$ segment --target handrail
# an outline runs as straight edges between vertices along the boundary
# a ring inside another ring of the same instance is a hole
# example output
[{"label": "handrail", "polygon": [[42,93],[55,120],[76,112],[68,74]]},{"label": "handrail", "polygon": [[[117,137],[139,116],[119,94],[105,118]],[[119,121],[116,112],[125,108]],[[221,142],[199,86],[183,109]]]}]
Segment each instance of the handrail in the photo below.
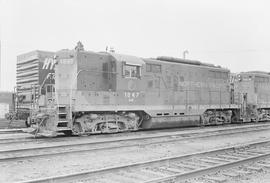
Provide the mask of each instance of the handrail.
[{"label": "handrail", "polygon": [[[83,70],[79,70],[76,75],[76,76],[72,82],[70,86],[70,119],[74,119],[72,117],[72,99],[73,91],[72,93],[73,89],[74,84],[75,86],[75,82],[77,79],[79,74],[84,71],[89,72],[90,72],[90,70],[86,70],[82,69]],[[71,121],[71,127],[72,129],[72,125],[73,125]]]}]

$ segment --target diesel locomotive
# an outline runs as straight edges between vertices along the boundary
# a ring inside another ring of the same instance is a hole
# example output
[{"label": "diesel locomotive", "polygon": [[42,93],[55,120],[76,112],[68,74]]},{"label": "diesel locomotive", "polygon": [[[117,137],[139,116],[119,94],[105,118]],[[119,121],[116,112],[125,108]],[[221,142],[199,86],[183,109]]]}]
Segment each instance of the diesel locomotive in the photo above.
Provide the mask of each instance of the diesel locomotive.
[{"label": "diesel locomotive", "polygon": [[190,126],[211,125],[268,120],[270,112],[270,74],[265,72],[244,72],[233,76],[228,69],[194,60],[190,60],[164,56],[153,58],[142,58],[110,52],[93,52],[78,48],[73,50],[61,50],[54,55],[54,84],[49,91],[45,90],[39,97],[29,120],[35,134],[48,135],[55,135],[60,131],[67,135],[76,134],[109,133],[127,131],[135,131],[141,129],[166,128]]}]

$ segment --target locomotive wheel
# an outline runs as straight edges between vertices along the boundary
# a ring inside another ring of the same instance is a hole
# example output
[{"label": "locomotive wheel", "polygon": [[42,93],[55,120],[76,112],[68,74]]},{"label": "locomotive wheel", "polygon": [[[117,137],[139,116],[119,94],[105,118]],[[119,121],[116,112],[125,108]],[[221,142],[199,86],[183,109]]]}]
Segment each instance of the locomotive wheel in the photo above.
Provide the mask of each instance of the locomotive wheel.
[{"label": "locomotive wheel", "polygon": [[217,123],[221,124],[225,124],[228,123],[226,119],[226,117],[222,116],[221,115],[219,119],[221,120]]},{"label": "locomotive wheel", "polygon": [[209,119],[209,123],[207,124],[211,125],[215,125],[216,123],[216,117],[215,116],[211,116]]},{"label": "locomotive wheel", "polygon": [[231,122],[234,123],[240,123],[238,117],[234,115],[235,116],[231,117]]},{"label": "locomotive wheel", "polygon": [[109,130],[106,125],[106,123],[101,123],[99,126],[101,133],[108,133],[109,131]]},{"label": "locomotive wheel", "polygon": [[72,131],[70,130],[66,131],[63,131],[63,133],[67,136],[72,136]]},{"label": "locomotive wheel", "polygon": [[31,125],[31,119],[28,117],[25,121],[25,123],[26,127],[30,127]]},{"label": "locomotive wheel", "polygon": [[76,122],[78,123],[74,123],[73,128],[74,133],[77,134],[78,134],[82,132],[82,128],[80,123]]},{"label": "locomotive wheel", "polygon": [[258,123],[259,122],[259,118],[255,117],[256,118],[252,118],[251,121],[252,122]]}]

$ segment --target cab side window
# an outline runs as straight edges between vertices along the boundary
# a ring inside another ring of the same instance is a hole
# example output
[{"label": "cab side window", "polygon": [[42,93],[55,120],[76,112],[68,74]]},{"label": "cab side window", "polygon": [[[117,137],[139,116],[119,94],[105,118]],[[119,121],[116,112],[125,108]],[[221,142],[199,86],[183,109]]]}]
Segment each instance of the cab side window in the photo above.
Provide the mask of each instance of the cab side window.
[{"label": "cab side window", "polygon": [[140,78],[141,76],[141,67],[136,65],[134,65],[124,64],[123,67],[123,76],[126,78]]}]

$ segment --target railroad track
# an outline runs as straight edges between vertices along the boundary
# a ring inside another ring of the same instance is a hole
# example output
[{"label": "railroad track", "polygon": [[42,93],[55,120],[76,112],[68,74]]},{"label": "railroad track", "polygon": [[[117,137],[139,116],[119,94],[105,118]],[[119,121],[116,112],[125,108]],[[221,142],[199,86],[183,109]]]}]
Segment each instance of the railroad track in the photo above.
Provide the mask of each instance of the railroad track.
[{"label": "railroad track", "polygon": [[26,159],[33,158],[44,157],[58,155],[64,155],[73,153],[77,153],[98,151],[102,151],[140,146],[144,146],[156,144],[161,144],[179,141],[184,140],[188,140],[202,138],[206,138],[216,136],[227,135],[231,135],[241,133],[245,133],[261,131],[265,131],[270,129],[270,127],[263,126],[257,127],[258,128],[250,127],[246,128],[230,129],[206,132],[204,133],[182,133],[162,134],[149,136],[124,138],[114,139],[99,139],[98,141],[86,142],[81,143],[73,142],[73,144],[66,144],[46,146],[34,147],[27,147],[19,149],[14,149],[0,150],[0,162],[13,161]]},{"label": "railroad track", "polygon": [[[38,142],[38,143],[43,142],[63,142],[73,140],[81,140],[89,138],[89,136],[75,136],[67,137],[63,135],[58,136],[53,138],[42,138],[40,137],[36,138],[32,135],[27,133],[21,133],[21,129],[7,129],[8,133],[14,131],[14,136],[8,136],[7,138],[3,138],[0,133],[0,145],[9,144],[16,144]],[[140,131],[124,133],[110,134],[102,134],[90,135],[91,137],[95,136],[96,137],[102,137],[106,136],[106,138],[110,137],[121,136],[128,135],[126,136],[135,135],[146,135],[160,133],[165,134],[167,133],[183,133],[183,136],[191,134],[191,135],[205,133],[203,132],[190,132],[195,130],[199,130],[201,129],[197,127],[193,127],[191,128],[179,128],[178,127],[177,132],[175,132],[175,129],[166,129],[156,130]],[[221,131],[237,128],[235,129],[244,128],[259,128],[270,127],[270,126],[269,122],[262,122],[258,124],[251,123],[243,124],[231,124],[220,126],[215,126],[203,127],[204,129],[208,129],[210,133],[210,131],[223,132]],[[0,128],[0,132],[2,130],[3,132],[2,134],[6,134],[6,129],[1,129]]]},{"label": "railroad track", "polygon": [[[185,155],[168,157],[160,159],[155,159],[147,161],[134,163],[94,170],[75,173],[39,179],[35,179],[22,182],[25,183],[30,183],[37,182],[35,183],[50,182],[80,182],[89,183],[102,182],[133,183],[138,182],[147,183],[182,182],[186,180],[188,182],[194,178],[199,177],[212,172],[219,171],[222,169],[226,169],[252,162],[256,162],[270,158],[270,140],[253,143],[250,143],[239,146],[233,146],[225,148],[221,148]],[[265,167],[269,168],[270,164],[266,162],[267,163],[258,163],[253,169],[257,168],[257,169]],[[210,181],[211,177],[209,177]]]},{"label": "railroad track", "polygon": [[[102,134],[90,135],[90,137],[94,137],[98,138],[99,137],[103,137],[107,138],[118,136],[128,136],[135,135],[137,136],[159,134],[179,134],[187,135],[191,134],[193,135],[197,133],[198,134],[210,132],[214,131],[217,132],[221,132],[225,130],[243,129],[254,128],[264,128],[270,127],[270,123],[266,122],[267,123],[262,123],[256,124],[252,123],[244,124],[231,124],[220,126],[215,126],[203,127],[204,131],[202,132],[195,132],[193,131],[197,131],[202,129],[198,127],[186,128],[177,128],[177,132],[175,129],[160,129],[156,130],[138,131],[130,132],[126,133],[106,134]],[[26,134],[27,136],[25,137],[21,136],[25,134],[20,134],[14,133],[15,137],[11,136],[8,136],[8,138],[3,138],[0,134],[0,145],[7,144],[25,143],[32,142],[59,142],[70,141],[72,137],[72,139],[76,139],[80,140],[89,138],[89,136],[75,136],[67,137],[63,135],[52,138],[44,138],[40,137],[36,138],[32,135],[30,134]]]},{"label": "railroad track", "polygon": [[17,133],[21,133],[24,131],[21,129],[0,129],[0,134],[4,134]]}]

